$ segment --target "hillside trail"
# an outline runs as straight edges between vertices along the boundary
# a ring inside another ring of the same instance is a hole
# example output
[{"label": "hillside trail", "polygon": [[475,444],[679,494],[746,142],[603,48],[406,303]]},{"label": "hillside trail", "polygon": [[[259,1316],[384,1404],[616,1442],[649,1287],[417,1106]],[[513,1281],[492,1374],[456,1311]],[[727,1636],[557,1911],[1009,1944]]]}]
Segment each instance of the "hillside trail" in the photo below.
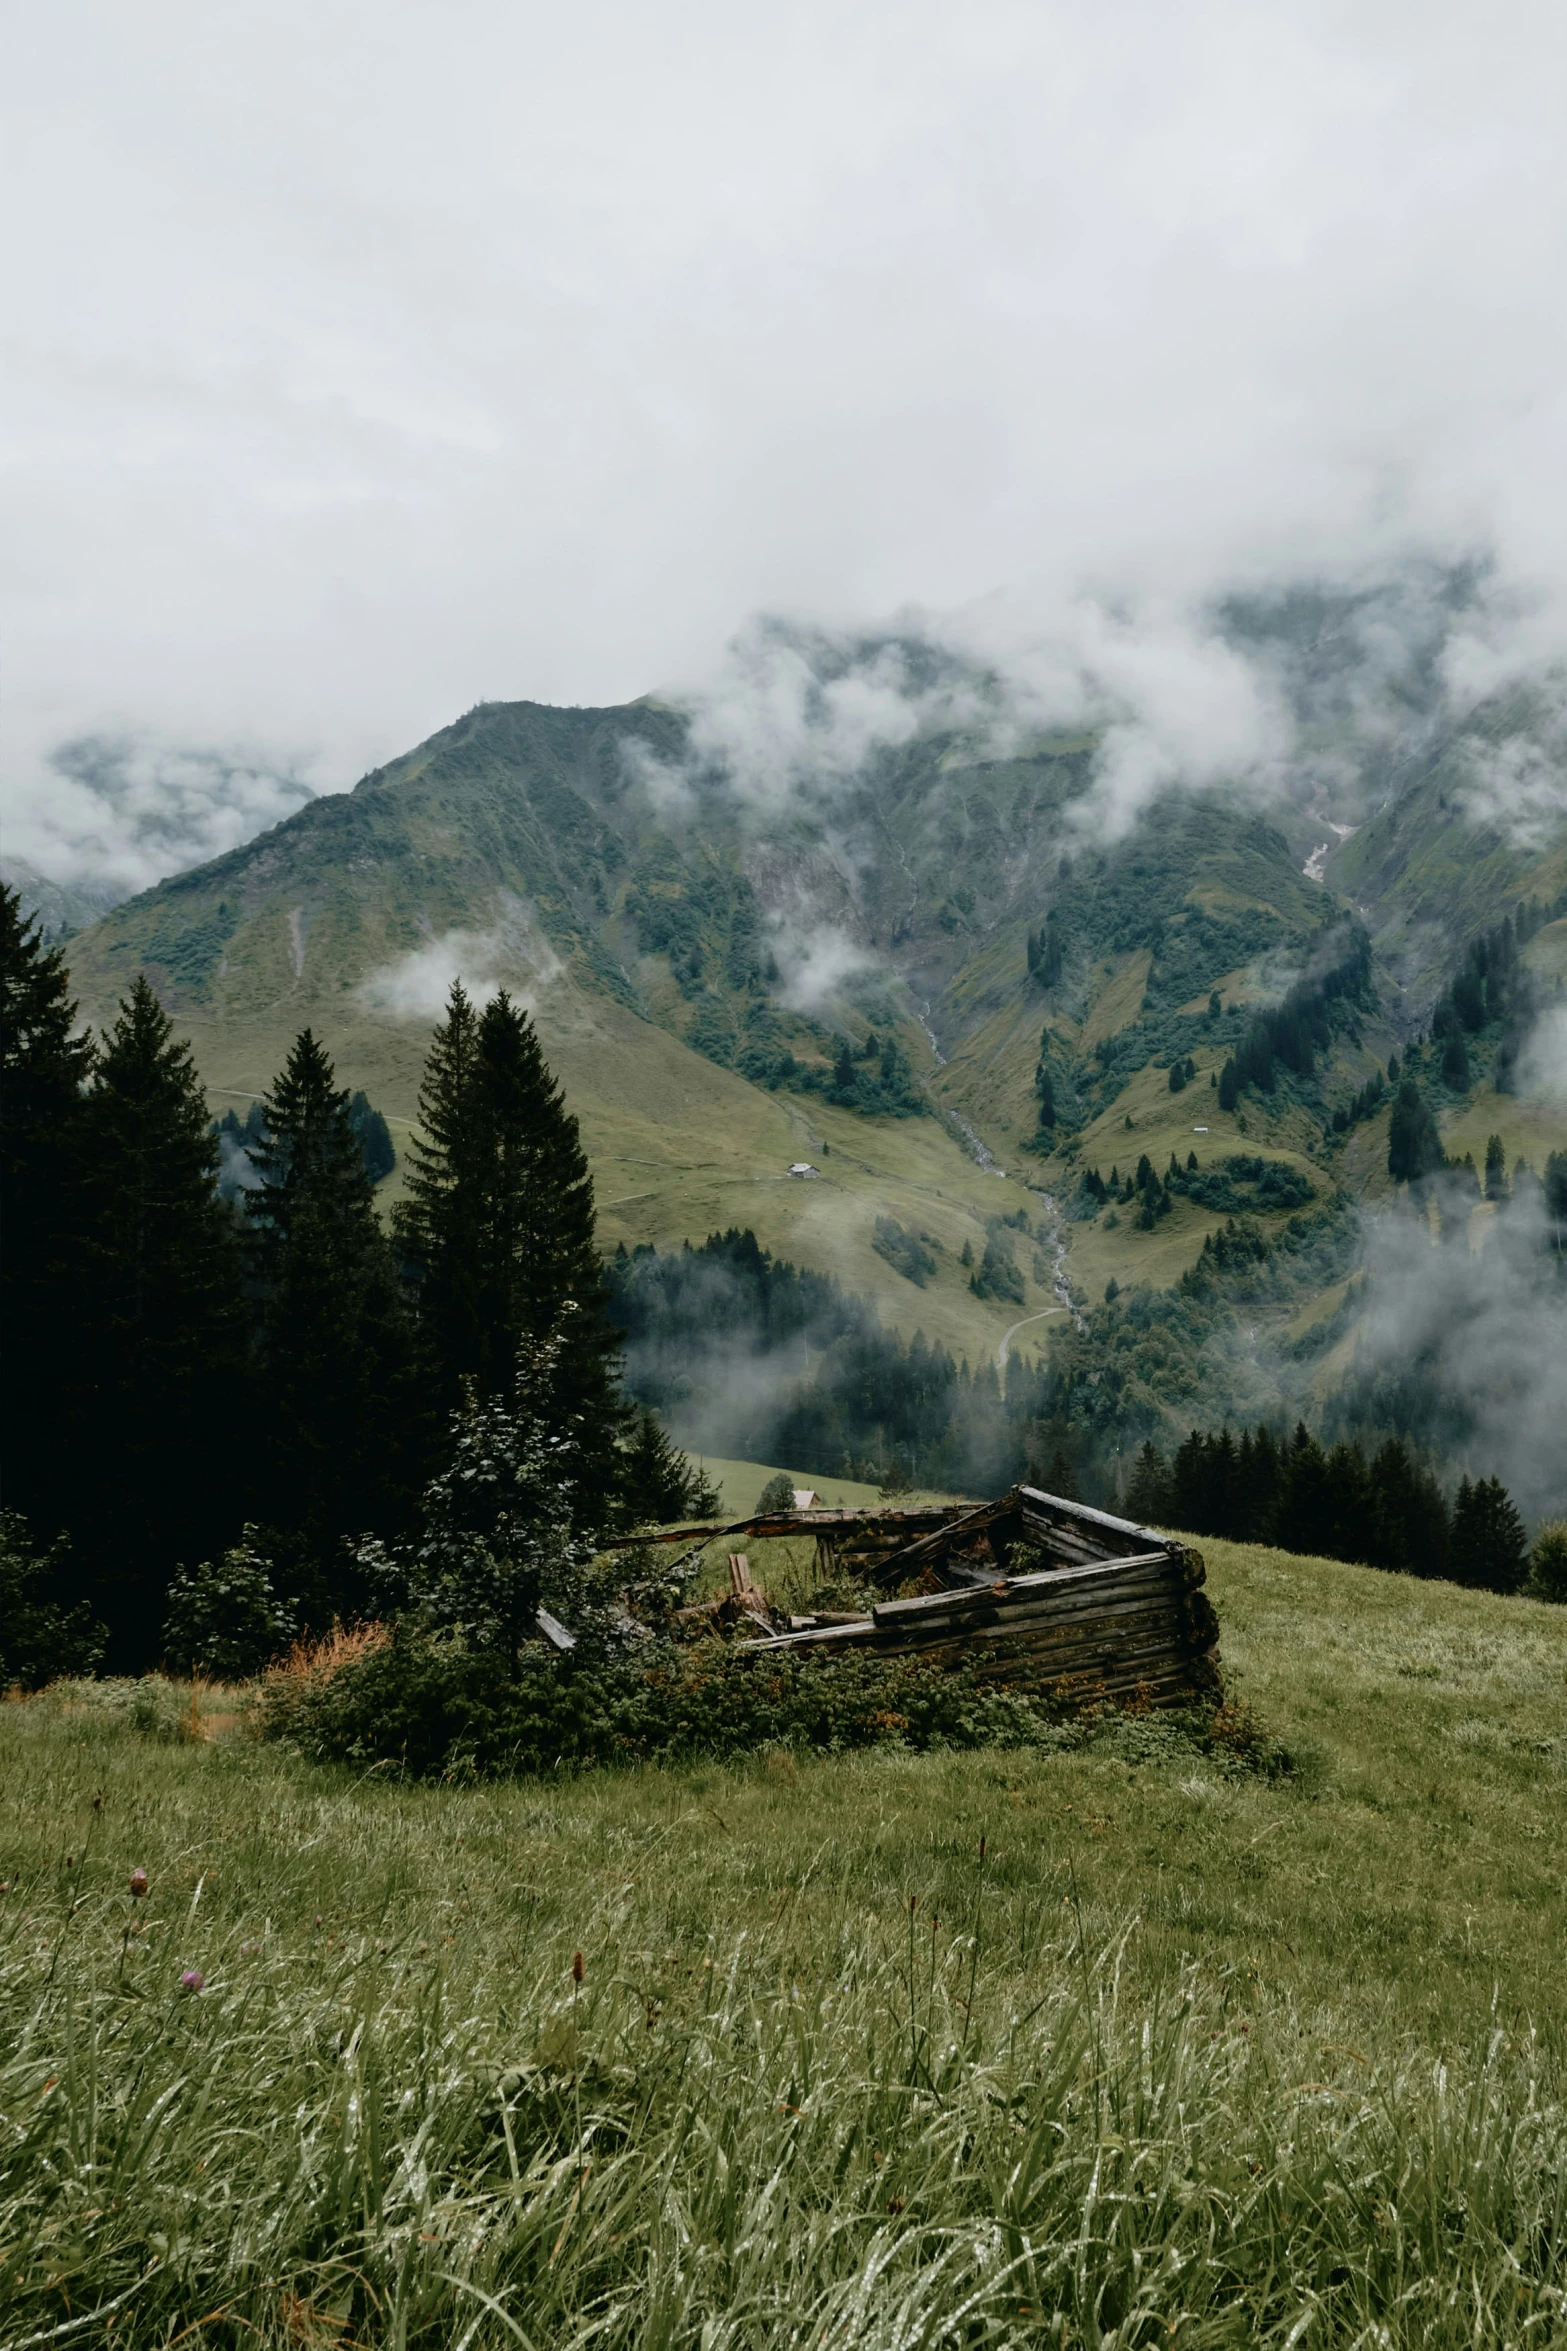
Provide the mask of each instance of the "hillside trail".
[{"label": "hillside trail", "polygon": [[996,1360],[998,1371],[1005,1372],[1011,1340],[1017,1332],[1030,1324],[1058,1314],[1072,1312],[1071,1307],[1064,1305],[1057,1305],[1022,1319],[1008,1329],[999,1343]]}]

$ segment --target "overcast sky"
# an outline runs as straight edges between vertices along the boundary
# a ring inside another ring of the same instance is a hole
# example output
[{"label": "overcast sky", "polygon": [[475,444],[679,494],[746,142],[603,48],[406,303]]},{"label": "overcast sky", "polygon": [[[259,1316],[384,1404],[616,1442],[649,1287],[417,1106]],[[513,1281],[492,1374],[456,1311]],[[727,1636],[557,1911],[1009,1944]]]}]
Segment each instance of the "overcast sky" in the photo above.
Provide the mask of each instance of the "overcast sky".
[{"label": "overcast sky", "polygon": [[941,0],[638,0],[448,0],[54,1],[11,17],[7,38],[3,737],[8,845],[38,855],[77,784],[51,779],[50,750],[88,732],[129,736],[153,789],[168,745],[191,775],[229,774],[245,827],[268,814],[271,767],[335,788],[483,698],[603,702],[699,677],[758,608],[839,621],[1079,585],[1178,599],[1227,576],[1367,560],[1408,545],[1494,544],[1508,576],[1558,592],[1567,576],[1567,11],[1558,0]]}]

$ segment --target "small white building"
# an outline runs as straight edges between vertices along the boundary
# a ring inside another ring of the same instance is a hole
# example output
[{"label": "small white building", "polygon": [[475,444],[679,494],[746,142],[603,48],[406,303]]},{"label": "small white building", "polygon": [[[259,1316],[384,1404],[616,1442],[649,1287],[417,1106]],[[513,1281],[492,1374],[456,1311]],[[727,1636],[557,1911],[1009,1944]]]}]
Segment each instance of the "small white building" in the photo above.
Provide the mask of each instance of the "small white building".
[{"label": "small white building", "polygon": [[804,1179],[815,1179],[819,1177],[820,1170],[808,1162],[793,1162],[787,1169],[788,1177]]}]

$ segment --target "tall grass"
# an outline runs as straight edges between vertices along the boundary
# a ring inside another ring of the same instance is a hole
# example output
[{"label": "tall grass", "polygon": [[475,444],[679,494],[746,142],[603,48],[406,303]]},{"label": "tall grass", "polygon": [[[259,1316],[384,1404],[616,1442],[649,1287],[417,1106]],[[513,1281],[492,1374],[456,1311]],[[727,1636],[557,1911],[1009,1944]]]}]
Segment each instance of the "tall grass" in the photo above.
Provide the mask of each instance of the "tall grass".
[{"label": "tall grass", "polygon": [[1069,1898],[1036,1949],[1025,2001],[1009,1954],[989,1948],[982,1863],[944,1915],[866,1922],[850,1912],[808,1973],[776,1932],[716,1938],[703,1956],[638,1953],[619,1905],[583,1913],[584,1968],[469,1973],[457,1997],[442,1959],[401,1938],[322,1940],[308,1971],[294,1948],[201,1942],[211,1971],[202,1991],[181,1991],[173,1963],[197,1944],[188,1910],[165,1935],[137,1933],[130,1898],[98,1894],[30,1916],[51,1954],[13,1936],[0,1988],[16,2029],[0,2077],[6,2342],[440,2344],[909,2346],[941,2343],[1502,2345],[1567,2337],[1567,2117],[1531,2046],[1496,2033],[1473,2065],[1332,2053],[1285,2009],[1241,2018],[1196,1967],[1153,2002],[1126,1998],[1115,1942],[1093,1947]]},{"label": "tall grass", "polygon": [[1567,2121],[1560,1930],[1564,1656],[1560,1611],[1420,1588],[1402,1616],[1395,1580],[1213,1547],[1214,1581],[1240,1690],[1318,1763],[1306,1781],[1231,1777],[1173,1745],[1040,1756],[897,1755],[590,1775],[552,1787],[416,1787],[309,1767],[244,1739],[244,1717],[213,1695],[199,1719],[224,1735],[189,1739],[187,1701],[152,1690],[62,1694],[0,1712],[0,2344],[136,2346],[652,2347],[1094,2345],[1514,2346],[1567,2344]]}]

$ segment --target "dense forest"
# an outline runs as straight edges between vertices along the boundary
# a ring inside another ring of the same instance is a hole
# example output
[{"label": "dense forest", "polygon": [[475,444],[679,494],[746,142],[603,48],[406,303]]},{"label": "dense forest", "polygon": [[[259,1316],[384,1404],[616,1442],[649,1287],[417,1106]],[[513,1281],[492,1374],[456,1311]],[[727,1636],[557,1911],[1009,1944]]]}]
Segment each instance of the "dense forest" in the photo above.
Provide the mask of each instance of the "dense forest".
[{"label": "dense forest", "polygon": [[1169,1459],[1151,1440],[1141,1449],[1124,1502],[1132,1516],[1226,1539],[1264,1543],[1505,1593],[1521,1591],[1529,1574],[1529,1543],[1523,1518],[1498,1480],[1461,1478],[1451,1505],[1432,1469],[1402,1437],[1387,1438],[1370,1453],[1344,1439],[1327,1449],[1300,1423],[1287,1441],[1263,1424],[1253,1431],[1191,1432]]},{"label": "dense forest", "polygon": [[623,1396],[585,1155],[527,1016],[503,993],[479,1011],[456,985],[429,1054],[404,1199],[387,1228],[376,1212],[373,1184],[388,1151],[384,1121],[342,1087],[317,1037],[302,1031],[265,1099],[246,1120],[212,1124],[191,1055],[141,976],[103,1036],[79,1035],[65,967],[6,891],[0,897],[3,1407],[6,1441],[3,1597],[59,1655],[138,1667],[158,1657],[175,1570],[248,1547],[303,1626],[362,1612],[370,1601],[360,1547],[407,1532],[448,1450],[454,1413],[509,1391],[525,1346],[551,1346],[547,1418],[560,1437],[578,1527],[676,1514],[714,1499],[652,1421]]}]

